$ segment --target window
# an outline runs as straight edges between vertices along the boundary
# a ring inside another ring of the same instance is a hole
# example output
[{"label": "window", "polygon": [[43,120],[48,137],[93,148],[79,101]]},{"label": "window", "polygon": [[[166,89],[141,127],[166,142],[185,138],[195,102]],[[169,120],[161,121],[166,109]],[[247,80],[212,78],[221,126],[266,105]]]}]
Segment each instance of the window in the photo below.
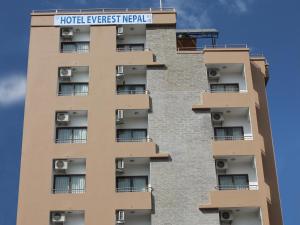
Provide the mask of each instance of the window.
[{"label": "window", "polygon": [[239,92],[239,84],[235,83],[236,84],[211,84],[210,87],[211,92]]},{"label": "window", "polygon": [[54,175],[54,182],[53,193],[57,194],[58,193],[84,193],[85,191],[85,175]]},{"label": "window", "polygon": [[218,140],[243,140],[244,138],[244,134],[243,127],[215,127],[214,130],[215,139]]},{"label": "window", "polygon": [[218,176],[219,184],[219,189],[222,190],[241,189],[249,189],[249,181],[248,176],[247,174],[243,174],[241,175],[220,175]]},{"label": "window", "polygon": [[117,132],[117,141],[121,142],[132,141],[145,141],[147,138],[147,130],[145,129],[118,129]]},{"label": "window", "polygon": [[56,143],[86,143],[87,139],[87,128],[85,127],[76,128],[72,127],[58,127],[56,131]]},{"label": "window", "polygon": [[118,85],[117,88],[117,93],[120,94],[141,94],[145,93],[145,85]]},{"label": "window", "polygon": [[61,52],[64,53],[84,53],[89,52],[89,42],[62,42],[61,45]]},{"label": "window", "polygon": [[60,83],[59,86],[59,96],[87,96],[88,92],[88,83]]},{"label": "window", "polygon": [[117,182],[116,180],[117,188],[117,192],[143,192],[147,191],[148,187],[148,177],[146,176],[132,176],[130,177],[117,177]]},{"label": "window", "polygon": [[117,47],[118,51],[144,51],[144,44],[118,44]]}]

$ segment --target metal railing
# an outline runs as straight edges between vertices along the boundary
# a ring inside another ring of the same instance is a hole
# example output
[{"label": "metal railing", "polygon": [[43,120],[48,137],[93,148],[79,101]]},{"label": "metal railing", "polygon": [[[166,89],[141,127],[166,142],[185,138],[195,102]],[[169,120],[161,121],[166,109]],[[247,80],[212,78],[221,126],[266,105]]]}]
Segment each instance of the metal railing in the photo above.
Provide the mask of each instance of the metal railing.
[{"label": "metal railing", "polygon": [[251,135],[241,135],[239,136],[214,136],[214,140],[219,141],[230,141],[245,140],[253,140],[253,136]]},{"label": "metal railing", "polygon": [[117,52],[133,52],[146,51],[150,51],[150,49],[148,48],[143,47],[145,46],[128,45],[127,45],[123,47],[117,47]]},{"label": "metal railing", "polygon": [[62,42],[61,45],[61,53],[88,53],[89,51],[89,42]]},{"label": "metal railing", "polygon": [[78,91],[68,91],[70,92],[64,91],[60,91],[59,93],[58,91],[58,96],[87,96],[88,94],[87,90],[86,92]]},{"label": "metal railing", "polygon": [[136,138],[116,138],[116,141],[119,142],[152,142],[152,139],[149,137],[138,137]]},{"label": "metal railing", "polygon": [[55,188],[52,190],[53,194],[78,194],[85,193],[85,188],[71,188],[67,187],[69,188]]},{"label": "metal railing", "polygon": [[151,192],[152,190],[152,188],[150,187],[137,188],[135,187],[123,187],[121,188],[116,188],[116,192]]},{"label": "metal railing", "polygon": [[231,88],[227,87],[223,87],[225,88],[212,88],[208,91],[212,93],[228,93],[226,92],[233,93],[239,93],[240,91],[240,89],[238,88],[231,87],[233,88]]},{"label": "metal railing", "polygon": [[55,143],[60,144],[83,144],[87,143],[87,138],[58,138],[60,139],[56,139]]},{"label": "metal railing", "polygon": [[220,190],[258,190],[258,185],[219,185],[215,187],[215,189]]},{"label": "metal railing", "polygon": [[147,90],[119,90],[115,93],[117,93],[117,95],[121,95],[134,94],[149,94],[149,91]]},{"label": "metal railing", "polygon": [[177,51],[203,51],[205,49],[212,49],[223,48],[227,49],[232,48],[248,48],[247,44],[220,44],[216,45],[206,45],[198,47],[199,46],[195,47],[179,47],[178,46]]},{"label": "metal railing", "polygon": [[167,7],[163,8],[143,8],[137,9],[131,8],[133,9],[127,8],[114,8],[116,9],[110,8],[105,8],[77,9],[56,9],[38,10],[33,10],[32,13],[52,13],[56,14],[63,13],[98,13],[125,12],[174,12],[176,11],[175,8],[171,7]]}]

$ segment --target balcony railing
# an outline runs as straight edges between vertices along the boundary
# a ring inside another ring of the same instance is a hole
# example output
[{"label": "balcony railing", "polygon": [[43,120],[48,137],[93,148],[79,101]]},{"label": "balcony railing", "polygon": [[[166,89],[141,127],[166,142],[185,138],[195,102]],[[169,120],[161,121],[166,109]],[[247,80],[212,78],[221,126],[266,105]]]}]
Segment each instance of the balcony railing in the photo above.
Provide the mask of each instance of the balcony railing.
[{"label": "balcony railing", "polygon": [[118,142],[152,142],[152,139],[149,137],[122,137],[124,138],[120,137],[117,137],[116,140]]},{"label": "balcony railing", "polygon": [[236,93],[240,91],[239,86],[238,84],[211,84],[210,87],[210,92],[212,93],[216,93],[231,92]]},{"label": "balcony railing", "polygon": [[152,188],[150,187],[137,188],[133,187],[123,187],[121,188],[116,188],[116,192],[151,192],[152,190]]},{"label": "balcony railing", "polygon": [[118,89],[117,94],[120,95],[135,94],[149,94],[149,91],[147,90],[119,90]]},{"label": "balcony railing", "polygon": [[85,188],[55,188],[51,191],[53,191],[53,194],[76,194],[85,193]]},{"label": "balcony railing", "polygon": [[205,45],[201,47],[202,46],[198,47],[199,46],[191,47],[179,47],[178,46],[177,51],[203,51],[205,49],[213,49],[222,48],[226,49],[233,48],[248,48],[247,44],[222,44],[218,45]]},{"label": "balcony railing", "polygon": [[220,186],[216,186],[215,189],[220,190],[258,190],[258,185],[218,185]]},{"label": "balcony railing", "polygon": [[89,42],[62,42],[61,45],[61,53],[88,53],[89,51]]},{"label": "balcony railing", "polygon": [[253,136],[251,135],[242,135],[240,136],[214,136],[214,140],[217,141],[230,141],[245,140],[253,140]]},{"label": "balcony railing", "polygon": [[145,51],[150,51],[150,49],[144,47],[144,44],[118,44],[117,47],[117,52],[128,52]]},{"label": "balcony railing", "polygon": [[71,127],[58,127],[56,131],[56,138],[55,142],[59,144],[73,144],[71,143],[82,144],[87,143],[87,128],[85,127],[75,127],[77,128]]}]

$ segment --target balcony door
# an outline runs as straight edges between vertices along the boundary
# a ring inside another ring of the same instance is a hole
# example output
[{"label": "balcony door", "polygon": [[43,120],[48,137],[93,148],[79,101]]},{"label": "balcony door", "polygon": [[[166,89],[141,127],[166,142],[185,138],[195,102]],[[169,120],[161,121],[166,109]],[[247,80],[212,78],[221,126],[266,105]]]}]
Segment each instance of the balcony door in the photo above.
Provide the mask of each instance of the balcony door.
[{"label": "balcony door", "polygon": [[117,182],[116,180],[117,187],[117,191],[120,192],[144,192],[147,190],[148,184],[148,177],[146,176],[133,176],[127,177],[123,176],[125,177],[117,177]]},{"label": "balcony door", "polygon": [[241,189],[249,189],[249,179],[247,174],[241,174],[237,175],[220,175],[218,176],[219,182],[219,189],[222,190]]}]

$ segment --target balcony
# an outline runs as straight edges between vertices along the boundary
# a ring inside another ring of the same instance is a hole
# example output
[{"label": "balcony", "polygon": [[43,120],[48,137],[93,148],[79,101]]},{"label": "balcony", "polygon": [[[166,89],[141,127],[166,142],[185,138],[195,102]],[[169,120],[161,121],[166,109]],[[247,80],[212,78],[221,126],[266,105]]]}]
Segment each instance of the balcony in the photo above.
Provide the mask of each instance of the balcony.
[{"label": "balcony", "polygon": [[151,192],[151,186],[149,185],[150,165],[150,159],[148,158],[126,158],[122,159],[117,159],[116,162],[116,192]]},{"label": "balcony", "polygon": [[60,224],[69,225],[83,225],[85,224],[84,211],[52,211],[50,214],[50,225],[62,225]]},{"label": "balcony", "polygon": [[262,225],[261,218],[260,213],[261,215],[260,209],[258,208],[223,208],[225,209],[220,209],[219,213],[220,215],[220,225],[238,225],[245,224],[258,225]]},{"label": "balcony", "polygon": [[249,109],[247,108],[214,108],[211,113],[212,119],[212,123],[214,131],[214,141],[232,141],[249,140],[253,140],[252,130],[251,127]]},{"label": "balcony", "polygon": [[58,88],[58,96],[87,96],[88,94],[89,84],[89,68],[87,67],[60,67],[58,73],[58,82],[59,80]]},{"label": "balcony", "polygon": [[116,215],[116,224],[137,225],[135,224],[144,225],[151,225],[151,211],[149,210],[133,209],[135,210],[117,210]]},{"label": "balcony", "polygon": [[54,160],[53,161],[53,186],[52,193],[55,194],[76,194],[85,193],[85,189],[86,181],[85,177],[86,169],[86,160],[84,159],[56,159]]},{"label": "balcony", "polygon": [[218,180],[218,184],[215,189],[221,191],[232,190],[258,190],[258,182],[255,163],[255,158],[252,156],[227,156],[225,157],[220,157],[216,158],[216,172]]},{"label": "balcony", "polygon": [[148,111],[146,110],[117,110],[116,113],[116,141],[119,142],[152,142],[152,140],[148,135],[147,126],[148,128]]},{"label": "balcony", "polygon": [[116,75],[116,91],[118,95],[131,95],[142,94],[146,94],[150,93],[146,90],[146,66],[117,66]]},{"label": "balcony", "polygon": [[117,37],[116,35],[117,43],[117,52],[121,52],[144,51],[148,49],[145,48],[146,34],[146,26],[144,25],[124,25],[120,26],[117,26],[116,31]]},{"label": "balcony", "polygon": [[87,143],[87,111],[66,111],[64,112],[57,112],[56,115],[56,136],[55,143],[62,144],[82,144]]},{"label": "balcony", "polygon": [[60,48],[60,52],[63,53],[87,53],[89,52],[90,38],[90,28],[87,26],[75,26],[73,27],[65,27],[61,28]]}]

